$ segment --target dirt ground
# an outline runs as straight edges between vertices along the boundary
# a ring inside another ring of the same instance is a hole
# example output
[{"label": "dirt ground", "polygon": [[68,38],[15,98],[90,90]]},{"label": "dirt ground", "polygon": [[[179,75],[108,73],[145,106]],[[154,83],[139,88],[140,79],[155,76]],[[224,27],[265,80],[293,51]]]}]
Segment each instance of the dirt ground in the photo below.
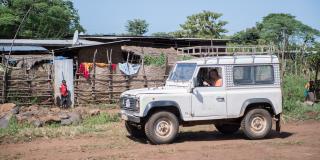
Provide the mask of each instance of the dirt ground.
[{"label": "dirt ground", "polygon": [[217,132],[214,127],[210,125],[182,128],[179,136],[174,144],[157,146],[148,144],[146,140],[139,140],[128,137],[122,123],[114,123],[110,125],[110,130],[94,134],[78,136],[70,138],[38,139],[29,142],[25,142],[14,144],[4,144],[0,145],[0,159],[99,159],[108,159],[112,160],[117,159],[146,159],[150,160],[154,159],[169,160],[190,160],[199,159],[203,160],[210,159],[232,160],[239,159],[247,160],[252,159],[271,160],[296,160],[320,160],[320,121],[306,121],[302,122],[294,122],[283,124],[283,131],[280,135],[273,132],[269,138],[264,140],[246,140],[241,132],[234,135],[228,136],[223,135]]}]

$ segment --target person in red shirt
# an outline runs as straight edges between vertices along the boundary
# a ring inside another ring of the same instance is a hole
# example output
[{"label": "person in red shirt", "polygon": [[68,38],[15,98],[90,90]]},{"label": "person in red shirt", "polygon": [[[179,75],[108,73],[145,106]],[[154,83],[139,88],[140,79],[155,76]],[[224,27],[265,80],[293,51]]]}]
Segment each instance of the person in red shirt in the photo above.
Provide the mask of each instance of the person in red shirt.
[{"label": "person in red shirt", "polygon": [[68,96],[68,92],[67,85],[65,80],[62,80],[62,83],[60,87],[61,100],[61,104],[62,108],[67,108]]}]

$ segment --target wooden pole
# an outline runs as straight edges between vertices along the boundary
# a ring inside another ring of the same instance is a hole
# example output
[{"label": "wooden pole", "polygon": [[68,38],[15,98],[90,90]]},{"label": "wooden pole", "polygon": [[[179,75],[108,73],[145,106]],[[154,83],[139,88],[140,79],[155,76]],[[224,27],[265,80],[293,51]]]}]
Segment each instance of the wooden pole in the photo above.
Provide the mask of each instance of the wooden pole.
[{"label": "wooden pole", "polygon": [[[7,70],[5,67],[3,75],[2,79],[3,77],[2,82],[3,82],[2,87],[2,103],[5,103],[6,101],[6,90],[5,92],[6,88],[6,74]],[[4,64],[5,60],[5,55],[4,50],[3,48],[2,57],[2,64]],[[6,67],[6,66],[7,65],[3,66]]]},{"label": "wooden pole", "polygon": [[96,74],[96,60],[97,48],[94,53],[93,60],[93,68],[92,83],[92,99],[95,100],[96,100],[95,89],[95,80],[96,76],[95,78]]},{"label": "wooden pole", "polygon": [[110,52],[107,50],[107,55],[109,67],[109,72],[110,72],[108,76],[108,82],[109,88],[108,86],[109,96],[109,101],[110,105],[113,101],[112,102],[113,96],[113,76],[112,61],[112,48]]},{"label": "wooden pole", "polygon": [[[75,57],[76,69],[76,74],[75,72],[74,80],[80,79],[79,78],[79,74],[77,74],[79,71],[79,62],[78,57]],[[73,95],[75,95],[75,102],[73,103],[76,103],[79,107],[79,99],[78,98],[79,94],[78,93]],[[74,86],[74,88],[78,88],[79,84],[79,82],[77,81],[75,81]],[[76,93],[76,91],[73,92]]]},{"label": "wooden pole", "polygon": [[148,87],[147,77],[146,76],[144,62],[144,52],[143,47],[141,47],[142,57],[142,67],[143,71],[144,85],[145,88]]}]

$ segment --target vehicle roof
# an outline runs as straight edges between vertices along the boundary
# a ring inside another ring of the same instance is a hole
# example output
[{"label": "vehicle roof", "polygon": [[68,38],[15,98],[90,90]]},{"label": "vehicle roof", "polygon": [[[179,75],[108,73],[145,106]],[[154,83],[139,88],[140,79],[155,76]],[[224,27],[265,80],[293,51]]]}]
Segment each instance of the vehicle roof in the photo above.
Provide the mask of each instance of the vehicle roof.
[{"label": "vehicle roof", "polygon": [[278,57],[275,55],[239,55],[235,56],[223,56],[209,57],[197,58],[189,60],[182,61],[176,62],[179,63],[196,63],[199,65],[204,65],[213,64],[211,65],[220,64],[275,64],[279,63]]}]

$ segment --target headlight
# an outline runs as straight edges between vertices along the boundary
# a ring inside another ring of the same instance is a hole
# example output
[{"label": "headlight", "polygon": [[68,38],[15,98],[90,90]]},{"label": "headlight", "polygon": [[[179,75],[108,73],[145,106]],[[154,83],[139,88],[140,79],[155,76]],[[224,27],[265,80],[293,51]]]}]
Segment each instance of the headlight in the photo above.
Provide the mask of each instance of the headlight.
[{"label": "headlight", "polygon": [[139,97],[135,97],[123,96],[125,97],[121,97],[120,100],[121,104],[120,105],[121,109],[135,111],[139,111],[140,107],[139,109],[140,105],[139,107],[140,104]]}]

